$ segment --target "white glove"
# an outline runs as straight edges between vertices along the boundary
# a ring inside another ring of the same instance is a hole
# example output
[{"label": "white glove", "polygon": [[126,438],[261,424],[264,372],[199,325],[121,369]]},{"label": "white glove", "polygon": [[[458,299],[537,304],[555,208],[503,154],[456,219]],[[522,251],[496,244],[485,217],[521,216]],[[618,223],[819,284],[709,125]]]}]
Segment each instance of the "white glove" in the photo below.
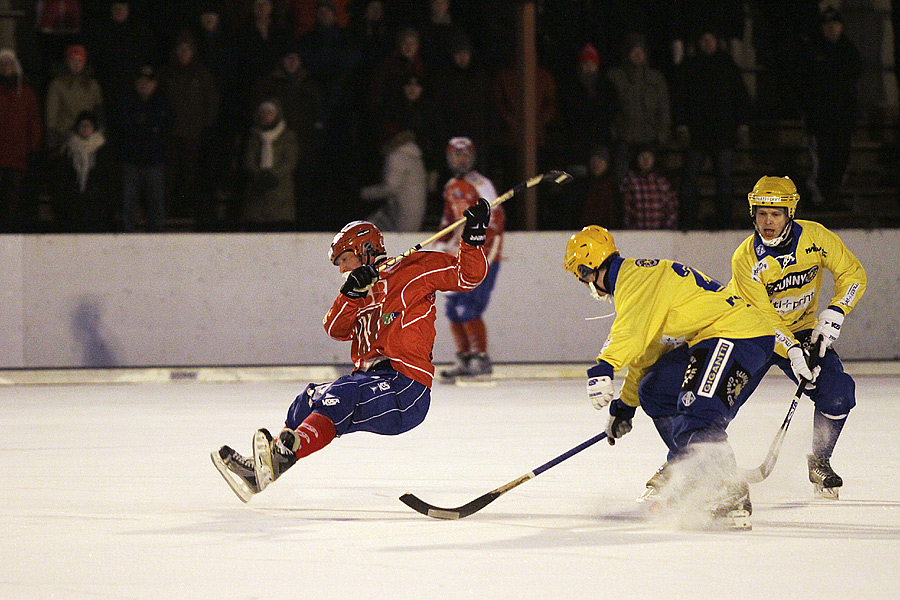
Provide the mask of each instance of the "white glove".
[{"label": "white glove", "polygon": [[614,394],[614,389],[611,376],[590,377],[587,382],[587,393],[594,408],[598,410],[602,410],[613,400]]},{"label": "white glove", "polygon": [[844,319],[844,315],[840,312],[831,308],[826,308],[820,314],[817,323],[814,328],[810,338],[810,345],[814,345],[820,337],[821,341],[819,348],[819,356],[823,357],[828,347],[832,345],[839,337]]},{"label": "white glove", "polygon": [[787,354],[794,374],[798,380],[804,380],[810,383],[814,382],[818,373],[818,368],[813,372],[809,367],[807,361],[806,354],[799,345],[795,345],[788,349]]}]

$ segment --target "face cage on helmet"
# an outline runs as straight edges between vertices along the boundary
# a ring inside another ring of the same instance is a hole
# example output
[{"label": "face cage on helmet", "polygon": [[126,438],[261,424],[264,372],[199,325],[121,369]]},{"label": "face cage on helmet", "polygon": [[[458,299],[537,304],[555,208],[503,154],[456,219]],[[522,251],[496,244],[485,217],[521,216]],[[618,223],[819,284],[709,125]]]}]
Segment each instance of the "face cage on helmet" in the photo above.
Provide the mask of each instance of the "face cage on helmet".
[{"label": "face cage on helmet", "polygon": [[592,268],[587,265],[582,263],[577,265],[577,276],[580,281],[587,283],[587,278],[594,274],[598,272],[599,268]]}]

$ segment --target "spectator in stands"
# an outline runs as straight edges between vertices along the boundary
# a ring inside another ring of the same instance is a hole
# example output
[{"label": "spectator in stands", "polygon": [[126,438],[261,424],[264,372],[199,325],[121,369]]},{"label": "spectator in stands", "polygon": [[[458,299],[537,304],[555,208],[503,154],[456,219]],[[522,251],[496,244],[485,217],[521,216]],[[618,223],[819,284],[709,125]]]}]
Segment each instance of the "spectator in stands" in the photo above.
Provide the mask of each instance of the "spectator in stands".
[{"label": "spectator in stands", "polygon": [[97,77],[104,95],[104,102],[108,106],[119,100],[122,95],[132,89],[133,75],[141,65],[155,63],[154,51],[155,41],[151,30],[133,17],[129,1],[112,1],[109,6],[108,14],[102,20],[91,23],[87,30],[87,47],[91,54]]},{"label": "spectator in stands", "polygon": [[857,115],[857,85],[861,72],[860,55],[854,43],[846,36],[840,14],[830,7],[821,14],[820,34],[805,47],[801,81],[801,104],[805,119],[811,163],[811,170],[806,182],[814,205],[841,209],[840,189],[848,164]]},{"label": "spectator in stands", "polygon": [[134,90],[124,96],[114,113],[112,118],[121,150],[122,176],[122,205],[121,218],[123,232],[134,232],[138,225],[139,205],[143,202],[148,232],[163,232],[166,218],[165,203],[165,143],[167,135],[174,122],[174,116],[164,97],[157,91],[158,81],[155,69],[150,65],[144,65],[140,69],[134,83]]},{"label": "spectator in stands", "polygon": [[[601,144],[605,146],[610,143],[610,124],[612,116],[616,111],[616,96],[611,84],[602,69],[600,56],[594,46],[589,43],[583,46],[577,58],[576,73],[577,84],[569,88],[562,94],[565,143],[565,164],[583,164],[584,157],[588,155],[593,147]],[[586,224],[602,224],[605,228],[609,226],[597,221]],[[565,228],[573,228],[574,224]]]},{"label": "spectator in stands", "polygon": [[356,44],[361,49],[362,57],[362,62],[367,68],[378,64],[391,52],[394,42],[390,28],[386,20],[384,2],[380,0],[370,0],[365,2],[363,10],[352,14],[348,29]]},{"label": "spectator in stands", "polygon": [[0,135],[0,233],[19,232],[23,230],[21,221],[25,175],[28,168],[30,155],[40,149],[43,131],[37,99],[32,88],[26,80],[15,52],[7,47],[0,50]]},{"label": "spectator in stands", "polygon": [[452,51],[453,63],[450,68],[436,74],[434,98],[444,116],[449,137],[467,137],[472,140],[474,147],[478,148],[476,169],[484,173],[491,161],[490,146],[489,141],[495,126],[493,109],[495,105],[491,77],[478,62],[469,36],[460,31],[452,40]]},{"label": "spectator in stands", "polygon": [[385,158],[383,182],[362,188],[360,196],[365,200],[383,200],[382,206],[366,219],[383,231],[413,232],[421,230],[426,209],[426,173],[421,151],[415,140],[414,132],[400,129],[391,123],[386,123],[384,131],[385,141],[381,148]]},{"label": "spectator in stands", "polygon": [[668,143],[671,132],[671,119],[669,90],[662,73],[648,65],[646,39],[642,34],[628,34],[624,47],[624,60],[622,64],[608,70],[608,76],[616,93],[617,111],[613,116],[611,127],[611,135],[614,145],[613,169],[617,178],[621,180],[624,176],[636,146],[649,144],[663,147]]},{"label": "spectator in stands", "polygon": [[215,83],[220,99],[216,120],[209,130],[208,143],[201,144],[199,188],[200,196],[206,199],[210,210],[201,213],[197,226],[199,230],[231,229],[239,220],[242,201],[236,190],[240,187],[236,181],[238,157],[246,126],[250,119],[246,98],[249,91],[245,81],[240,80],[239,65],[235,36],[227,29],[224,10],[218,2],[204,2],[199,9],[195,24],[198,62],[208,69]]},{"label": "spectator in stands", "polygon": [[283,47],[293,38],[290,26],[273,13],[273,5],[272,0],[252,0],[250,20],[241,27],[238,35],[237,44],[240,49],[239,54],[242,61],[241,73],[243,82],[254,82],[271,72],[277,66]]},{"label": "spectator in stands", "polygon": [[446,121],[438,105],[432,100],[421,79],[415,76],[410,76],[402,87],[401,96],[391,100],[386,108],[385,122],[394,124],[401,130],[411,130],[414,134],[416,143],[421,150],[429,180],[429,192],[436,192],[438,178],[446,162],[444,158],[445,139],[448,139]]},{"label": "spectator in stands", "polygon": [[622,227],[621,208],[621,199],[618,186],[610,168],[610,153],[606,146],[598,145],[591,150],[588,160],[588,170],[587,177],[580,181],[580,187],[577,194],[581,209],[577,226],[600,225],[608,229],[618,229]]},{"label": "spectator in stands", "polygon": [[272,73],[257,82],[254,93],[257,105],[267,99],[274,98],[278,100],[286,126],[294,132],[297,142],[297,167],[295,171],[295,194],[297,198],[299,214],[304,215],[304,219],[298,224],[301,230],[312,231],[323,231],[326,224],[323,220],[325,206],[317,202],[311,194],[310,183],[315,176],[315,166],[318,160],[317,152],[321,145],[322,126],[321,115],[323,101],[320,85],[310,77],[302,62],[299,50],[293,47],[287,47],[280,64]]},{"label": "spectator in stands", "polygon": [[698,40],[703,33],[714,30],[720,36],[721,50],[731,55],[734,60],[738,63],[740,53],[739,48],[742,42],[746,25],[744,0],[680,0],[675,7],[676,30],[673,46],[673,61],[676,66],[680,65],[687,49],[689,54],[690,46],[693,41]]},{"label": "spectator in stands", "polygon": [[632,164],[620,186],[623,203],[623,224],[626,229],[654,230],[659,229],[676,229],[678,225],[678,199],[670,183],[665,177],[654,170],[656,154],[650,146],[637,146]]},{"label": "spectator in stands", "polygon": [[316,193],[322,196],[328,195],[332,200],[354,194],[358,190],[360,175],[359,161],[349,157],[356,157],[359,153],[358,132],[359,128],[357,104],[359,90],[355,87],[354,74],[361,58],[360,52],[347,30],[338,23],[335,4],[327,0],[322,0],[317,4],[316,22],[312,30],[300,40],[303,63],[312,77],[322,85],[323,99],[322,123],[323,127],[322,145],[318,152],[319,163],[316,167]]},{"label": "spectator in stands", "polygon": [[104,134],[100,131],[97,119],[92,113],[85,111],[78,115],[72,131],[62,150],[63,160],[59,164],[60,168],[54,179],[57,190],[54,210],[62,231],[75,232],[108,232],[112,226],[110,198],[114,197],[113,166],[111,151]]},{"label": "spectator in stands", "polygon": [[746,144],[749,138],[748,120],[750,109],[750,99],[740,71],[730,56],[719,47],[719,39],[715,31],[705,28],[697,41],[698,53],[686,58],[682,66],[678,85],[673,96],[677,137],[687,148],[684,158],[680,198],[680,225],[682,229],[694,229],[699,211],[698,184],[701,169],[707,156],[711,157],[716,185],[715,213],[712,226],[719,229],[729,228],[732,224],[732,205],[734,193],[732,182],[732,172],[735,149],[740,142]]},{"label": "spectator in stands", "polygon": [[211,131],[217,120],[220,98],[214,79],[208,69],[196,60],[196,46],[193,37],[185,31],[176,40],[170,62],[159,71],[159,88],[175,115],[174,127],[169,131],[166,152],[166,170],[167,196],[172,215],[194,219],[195,223],[209,219],[211,198],[198,198],[198,182],[201,148],[209,143]]},{"label": "spectator in stands", "polygon": [[451,12],[451,0],[429,0],[429,7],[428,20],[421,25],[421,54],[427,69],[432,72],[447,69],[453,64],[452,49],[454,39],[465,31],[460,26],[454,23]]},{"label": "spectator in stands", "polygon": [[378,65],[372,75],[369,91],[370,114],[382,119],[386,117],[388,111],[387,105],[391,102],[402,97],[402,88],[411,76],[421,78],[425,77],[426,69],[420,50],[420,34],[414,27],[405,27],[398,32],[395,50]]},{"label": "spectator in stands", "polygon": [[[314,28],[317,18],[317,11],[322,0],[286,0],[287,9],[293,25],[293,35],[298,38],[304,36]],[[348,5],[352,3],[347,0],[326,0],[333,9],[337,24],[342,28],[349,27],[350,13]]]},{"label": "spectator in stands", "polygon": [[87,51],[84,45],[74,44],[67,47],[65,51],[66,71],[53,79],[49,84],[45,101],[47,147],[54,153],[58,152],[68,137],[78,114],[84,111],[92,112],[102,121],[103,98],[101,88],[97,80],[86,72]]},{"label": "spectator in stands", "polygon": [[244,220],[247,229],[253,231],[290,231],[296,229],[297,209],[294,194],[294,171],[297,160],[297,141],[294,132],[286,126],[278,100],[269,99],[260,103],[255,113],[255,121],[250,133],[244,158],[244,165],[248,175],[245,197]]},{"label": "spectator in stands", "polygon": [[36,18],[37,39],[43,59],[43,74],[48,80],[52,77],[58,62],[63,55],[66,47],[79,42],[82,29],[82,12],[80,2],[76,0],[40,0],[36,2],[22,3],[34,7]]},{"label": "spectator in stands", "polygon": [[[496,112],[499,116],[496,144],[497,157],[502,173],[499,184],[504,189],[512,186],[519,177],[516,173],[517,149],[521,143],[522,127],[520,104],[521,87],[519,79],[516,55],[510,52],[507,56],[507,62],[497,73],[495,79],[495,90]],[[558,111],[556,81],[551,72],[542,66],[538,65],[535,72],[536,108],[535,141],[538,153],[538,171],[546,171],[549,167],[547,163],[549,128],[556,122]]]}]

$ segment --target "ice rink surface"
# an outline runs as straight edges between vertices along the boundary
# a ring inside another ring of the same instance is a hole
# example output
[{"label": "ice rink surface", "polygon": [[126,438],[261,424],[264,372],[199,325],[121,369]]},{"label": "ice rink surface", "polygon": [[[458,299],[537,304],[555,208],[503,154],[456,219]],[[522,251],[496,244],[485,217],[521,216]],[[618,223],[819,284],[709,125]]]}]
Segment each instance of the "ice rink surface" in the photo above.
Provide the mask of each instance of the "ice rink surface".
[{"label": "ice rink surface", "polygon": [[[633,432],[613,447],[601,442],[504,495],[478,513],[460,521],[439,521],[422,516],[397,501],[402,492],[412,492],[434,505],[455,507],[526,473],[601,431],[607,418],[590,407],[582,379],[501,381],[491,386],[434,386],[431,412],[423,425],[398,438],[351,433],[303,461],[246,506],[236,498],[210,463],[209,452],[225,442],[246,453],[256,427],[279,430],[288,405],[305,382],[227,383],[186,382],[131,385],[0,386],[0,447],[2,524],[0,599],[201,599],[583,599],[897,599],[900,567],[900,378],[857,376],[859,405],[851,415],[831,463],[846,481],[839,502],[813,500],[805,463],[811,437],[812,405],[806,398],[799,405],[774,474],[752,488],[753,532],[682,531],[647,517],[635,499],[666,454],[649,419],[639,411]],[[761,462],[789,406],[794,386],[779,374],[770,376],[728,429],[741,467]]]}]

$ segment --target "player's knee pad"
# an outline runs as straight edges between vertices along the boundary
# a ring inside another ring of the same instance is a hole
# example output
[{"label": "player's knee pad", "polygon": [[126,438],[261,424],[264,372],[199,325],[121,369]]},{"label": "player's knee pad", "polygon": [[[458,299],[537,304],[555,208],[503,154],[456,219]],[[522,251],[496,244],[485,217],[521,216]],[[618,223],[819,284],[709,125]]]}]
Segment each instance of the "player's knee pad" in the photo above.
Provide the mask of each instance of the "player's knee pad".
[{"label": "player's knee pad", "polygon": [[851,376],[841,370],[827,370],[823,368],[816,381],[816,387],[810,395],[817,409],[826,415],[836,417],[844,416],[856,405],[855,394],[855,383]]}]

